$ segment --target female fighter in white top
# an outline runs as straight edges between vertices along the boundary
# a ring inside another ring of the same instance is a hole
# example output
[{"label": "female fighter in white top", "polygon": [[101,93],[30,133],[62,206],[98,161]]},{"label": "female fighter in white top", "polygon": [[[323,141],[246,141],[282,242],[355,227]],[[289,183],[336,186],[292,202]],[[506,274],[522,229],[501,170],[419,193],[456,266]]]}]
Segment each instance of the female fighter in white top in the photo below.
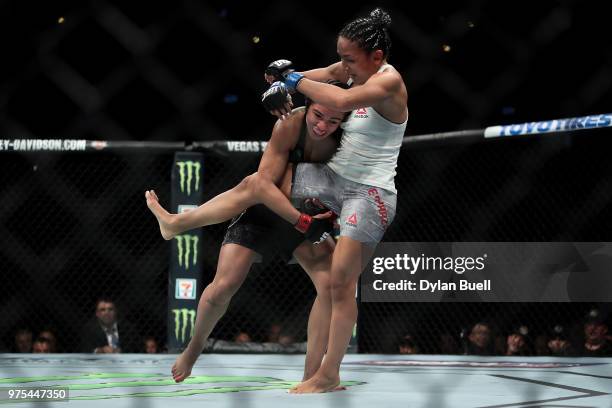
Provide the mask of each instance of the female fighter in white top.
[{"label": "female fighter in white top", "polygon": [[[348,121],[342,125],[344,130],[339,151],[327,164],[301,163],[296,167],[290,199],[317,198],[332,211],[339,215],[340,236],[333,255],[331,271],[332,312],[327,353],[320,367],[314,376],[295,387],[291,392],[302,393],[325,392],[334,389],[340,383],[339,368],[347,348],[357,316],[357,308],[354,296],[359,275],[395,215],[396,191],[394,184],[395,169],[408,116],[406,87],[400,74],[386,62],[391,45],[387,29],[391,21],[388,14],[377,8],[367,17],[359,18],[349,23],[340,31],[337,41],[337,50],[341,61],[328,67],[303,73],[279,71],[282,81],[291,92],[296,90],[316,102],[335,110],[351,112]],[[162,235],[167,238],[186,230],[227,220],[254,204],[263,203],[313,240],[317,240],[318,232],[325,221],[299,212],[270,179],[255,173],[245,179],[237,186],[188,213],[168,214],[148,192],[147,203],[159,221]],[[264,95],[264,99],[276,99],[287,90],[277,83]],[[331,79],[354,82],[352,88],[344,90],[322,82]],[[287,114],[290,110],[281,107],[276,111],[280,115]]]}]

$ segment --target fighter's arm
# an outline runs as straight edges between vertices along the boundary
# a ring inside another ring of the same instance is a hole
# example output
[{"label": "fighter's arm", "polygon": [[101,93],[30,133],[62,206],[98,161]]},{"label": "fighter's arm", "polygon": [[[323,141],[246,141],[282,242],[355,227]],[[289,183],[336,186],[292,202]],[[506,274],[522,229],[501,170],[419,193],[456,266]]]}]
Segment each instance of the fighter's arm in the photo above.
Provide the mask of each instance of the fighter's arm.
[{"label": "fighter's arm", "polygon": [[276,185],[280,183],[285,173],[290,152],[294,147],[298,139],[303,115],[292,115],[286,120],[278,120],[274,126],[271,137],[267,145],[259,164],[258,171],[259,176],[267,179]]},{"label": "fighter's arm", "polygon": [[291,97],[288,93],[287,88],[277,81],[283,82],[290,73],[294,73],[302,77],[319,82],[326,82],[331,79],[346,83],[349,79],[348,75],[341,62],[334,63],[326,67],[305,71],[299,74],[294,72],[292,61],[282,59],[272,62],[266,69],[264,75],[265,80],[272,85],[262,96],[262,102],[265,108],[272,114],[281,119],[285,119],[285,115],[289,114],[293,105]]},{"label": "fighter's arm", "polygon": [[331,79],[346,83],[349,78],[346,72],[342,66],[342,62],[337,62],[327,67],[314,69],[302,72],[301,73],[307,78],[313,81],[321,82],[325,82]]},{"label": "fighter's arm", "polygon": [[305,78],[299,81],[297,86],[297,90],[314,101],[335,110],[346,112],[362,107],[373,106],[378,104],[398,91],[401,86],[401,79],[393,74],[382,73],[371,78],[364,84],[360,86],[350,88],[345,90],[329,84],[318,82]]}]

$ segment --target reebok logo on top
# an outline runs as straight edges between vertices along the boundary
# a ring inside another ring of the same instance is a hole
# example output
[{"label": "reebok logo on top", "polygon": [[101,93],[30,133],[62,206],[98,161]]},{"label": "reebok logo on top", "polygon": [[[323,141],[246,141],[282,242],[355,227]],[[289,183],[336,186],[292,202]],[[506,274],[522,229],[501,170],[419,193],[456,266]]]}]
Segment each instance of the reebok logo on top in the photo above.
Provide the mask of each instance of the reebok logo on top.
[{"label": "reebok logo on top", "polygon": [[368,118],[369,116],[367,113],[367,108],[358,108],[355,113],[353,117],[356,118]]}]

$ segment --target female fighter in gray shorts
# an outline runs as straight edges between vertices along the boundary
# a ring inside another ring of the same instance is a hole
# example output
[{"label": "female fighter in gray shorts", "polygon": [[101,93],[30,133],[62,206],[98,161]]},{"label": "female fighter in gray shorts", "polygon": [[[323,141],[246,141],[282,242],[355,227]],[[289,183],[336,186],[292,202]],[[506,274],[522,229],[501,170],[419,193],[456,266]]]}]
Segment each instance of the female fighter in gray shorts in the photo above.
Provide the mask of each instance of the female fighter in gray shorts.
[{"label": "female fighter in gray shorts", "polygon": [[[348,121],[342,125],[343,133],[339,150],[326,165],[301,164],[297,166],[291,193],[292,200],[314,196],[339,215],[341,233],[333,255],[331,272],[332,314],[327,353],[318,371],[309,379],[296,386],[292,391],[299,393],[325,392],[334,389],[340,382],[339,369],[348,345],[357,316],[357,308],[354,296],[359,275],[365,265],[361,261],[369,259],[395,214],[396,192],[394,184],[395,170],[408,117],[407,91],[401,75],[387,62],[390,46],[388,30],[391,20],[388,14],[376,8],[368,17],[359,18],[349,23],[341,30],[337,39],[337,50],[341,61],[325,68],[304,72],[280,72],[279,78],[290,91],[298,91],[317,103],[339,111],[351,112]],[[189,213],[169,214],[163,210],[156,213],[162,232],[173,234],[199,226],[209,225],[227,220],[254,204],[263,203],[315,241],[323,221],[299,212],[271,180],[256,173],[245,179],[236,187],[216,197]],[[353,87],[343,90],[324,83],[328,78],[344,82],[352,79]],[[274,98],[286,91],[281,85],[273,85],[264,97]],[[288,113],[287,108],[280,107],[277,111],[281,116]]]}]

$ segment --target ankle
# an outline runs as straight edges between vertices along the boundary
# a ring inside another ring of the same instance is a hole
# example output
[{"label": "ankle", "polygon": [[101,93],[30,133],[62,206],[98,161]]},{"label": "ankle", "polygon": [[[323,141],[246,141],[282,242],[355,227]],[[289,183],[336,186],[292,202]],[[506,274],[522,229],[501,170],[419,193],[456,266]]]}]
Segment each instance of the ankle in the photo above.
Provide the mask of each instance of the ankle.
[{"label": "ankle", "polygon": [[323,364],[317,372],[316,375],[323,378],[330,380],[336,379],[339,378],[339,370],[335,369],[334,367],[326,366]]},{"label": "ankle", "polygon": [[202,352],[204,348],[204,343],[200,342],[191,341],[188,345],[184,350],[185,353],[189,355],[195,355],[197,356],[202,353]]},{"label": "ankle", "polygon": [[308,370],[310,371],[305,371],[303,375],[302,382],[306,381],[311,378],[316,374],[317,370]]}]

